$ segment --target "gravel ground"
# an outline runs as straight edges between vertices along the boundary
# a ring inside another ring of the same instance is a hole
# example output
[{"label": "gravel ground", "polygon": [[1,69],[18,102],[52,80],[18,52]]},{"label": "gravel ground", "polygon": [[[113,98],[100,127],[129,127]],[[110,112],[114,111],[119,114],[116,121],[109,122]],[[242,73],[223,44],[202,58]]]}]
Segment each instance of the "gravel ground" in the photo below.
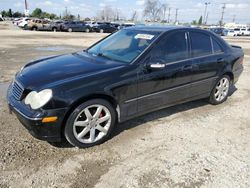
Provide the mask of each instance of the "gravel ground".
[{"label": "gravel ground", "polygon": [[58,33],[23,31],[17,29],[8,23],[0,23],[0,147],[0,187],[115,187],[250,187],[250,118],[249,114],[250,104],[250,37],[244,37],[226,38],[230,43],[242,46],[246,54],[245,63],[245,70],[236,86],[237,90],[233,94],[224,104],[217,106],[210,105],[204,99],[168,108],[118,125],[111,139],[101,145],[92,148],[84,149],[74,148],[65,143],[56,145],[34,139],[17,120],[14,115],[8,113],[5,96],[7,86],[17,70],[30,60],[45,56],[76,51],[86,47],[105,36],[105,34],[87,33]]}]

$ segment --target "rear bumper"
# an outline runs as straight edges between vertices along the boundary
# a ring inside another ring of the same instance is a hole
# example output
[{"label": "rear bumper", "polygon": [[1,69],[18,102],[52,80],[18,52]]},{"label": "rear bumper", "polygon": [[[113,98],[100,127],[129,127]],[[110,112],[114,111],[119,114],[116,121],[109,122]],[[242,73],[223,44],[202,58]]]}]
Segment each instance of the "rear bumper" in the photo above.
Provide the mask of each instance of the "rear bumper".
[{"label": "rear bumper", "polygon": [[244,69],[243,66],[241,68],[234,71],[233,70],[234,80],[234,84],[237,82]]},{"label": "rear bumper", "polygon": [[[23,102],[15,100],[11,93],[9,89],[7,96],[7,99],[10,111],[15,113],[18,119],[27,130],[29,131],[31,135],[40,140],[44,140],[54,142],[60,142],[62,138],[62,126],[65,115],[67,111],[67,108],[64,108],[48,110],[35,111],[26,106]],[[42,120],[45,117],[50,117],[53,116],[57,116],[58,118],[56,122],[47,123],[43,123]]]}]

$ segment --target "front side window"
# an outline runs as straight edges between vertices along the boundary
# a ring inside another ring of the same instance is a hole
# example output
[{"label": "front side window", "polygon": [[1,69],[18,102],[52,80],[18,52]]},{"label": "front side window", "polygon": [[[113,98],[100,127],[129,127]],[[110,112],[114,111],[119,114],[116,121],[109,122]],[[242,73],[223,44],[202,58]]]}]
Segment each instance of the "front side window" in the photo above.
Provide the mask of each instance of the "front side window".
[{"label": "front side window", "polygon": [[170,34],[169,34],[164,38],[154,47],[150,53],[151,58],[150,56],[151,61],[159,61],[164,63],[168,63],[178,61],[184,60],[188,58],[188,53],[187,40],[185,31],[178,31]]},{"label": "front side window", "polygon": [[197,57],[207,55],[209,55],[213,53],[212,50],[211,40],[209,35],[199,32],[190,32],[191,44],[191,53],[192,57]]},{"label": "front side window", "polygon": [[100,56],[105,57],[109,59],[120,61],[125,63],[129,63],[131,62],[137,57],[159,36],[160,32],[147,31],[133,30],[122,30],[118,32],[117,32],[100,42],[95,45],[86,51],[89,53],[96,56]]}]

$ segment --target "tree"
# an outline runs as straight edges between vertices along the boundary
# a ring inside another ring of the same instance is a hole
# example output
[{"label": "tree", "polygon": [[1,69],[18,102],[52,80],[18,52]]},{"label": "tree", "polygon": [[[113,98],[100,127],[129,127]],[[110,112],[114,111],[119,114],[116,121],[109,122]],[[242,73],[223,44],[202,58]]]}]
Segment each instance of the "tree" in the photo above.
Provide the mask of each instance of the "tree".
[{"label": "tree", "polygon": [[101,20],[110,21],[115,20],[116,18],[116,14],[112,7],[107,5],[99,12],[99,16],[98,16]]},{"label": "tree", "polygon": [[132,13],[131,20],[131,21],[135,21],[137,18],[137,11],[136,10]]},{"label": "tree", "polygon": [[197,21],[195,20],[194,20],[190,23],[193,25],[197,25]]},{"label": "tree", "polygon": [[6,17],[7,16],[7,12],[5,10],[1,11],[1,13],[2,17]]},{"label": "tree", "polygon": [[18,18],[20,17],[24,17],[24,14],[19,12],[14,12],[13,15],[13,17]]},{"label": "tree", "polygon": [[203,17],[201,15],[198,22],[198,25],[202,25],[203,22],[201,21],[203,21]]},{"label": "tree", "polygon": [[13,15],[12,14],[12,10],[10,8],[7,13],[7,17],[12,17]]},{"label": "tree", "polygon": [[142,12],[144,12],[144,16],[148,17],[151,21],[154,21],[159,20],[162,14],[162,7],[163,9],[161,2],[158,0],[147,0],[145,3],[144,11]]},{"label": "tree", "polygon": [[32,13],[31,16],[34,17],[41,18],[43,14],[42,10],[40,8],[36,8]]}]

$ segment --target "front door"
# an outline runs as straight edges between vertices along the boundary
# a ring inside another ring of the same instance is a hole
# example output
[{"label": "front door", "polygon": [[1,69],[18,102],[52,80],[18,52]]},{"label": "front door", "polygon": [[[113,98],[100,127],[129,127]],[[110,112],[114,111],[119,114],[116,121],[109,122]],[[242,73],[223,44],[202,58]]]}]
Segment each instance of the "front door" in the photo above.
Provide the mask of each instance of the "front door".
[{"label": "front door", "polygon": [[192,61],[189,60],[189,49],[188,45],[187,34],[185,30],[181,30],[176,32],[176,31],[169,33],[165,36],[156,44],[145,58],[141,64],[141,69],[138,76],[138,114],[148,112],[185,100],[189,97],[189,84],[191,83],[192,69]]}]

